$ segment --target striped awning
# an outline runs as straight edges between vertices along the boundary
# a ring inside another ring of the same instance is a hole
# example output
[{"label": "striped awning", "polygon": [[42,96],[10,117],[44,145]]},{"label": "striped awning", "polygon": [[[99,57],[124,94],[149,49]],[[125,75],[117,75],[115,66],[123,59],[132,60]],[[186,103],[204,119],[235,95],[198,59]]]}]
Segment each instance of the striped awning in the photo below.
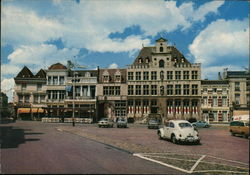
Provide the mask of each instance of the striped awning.
[{"label": "striped awning", "polygon": [[41,108],[18,108],[17,114],[18,112],[19,114],[22,113],[42,113],[45,111]]}]

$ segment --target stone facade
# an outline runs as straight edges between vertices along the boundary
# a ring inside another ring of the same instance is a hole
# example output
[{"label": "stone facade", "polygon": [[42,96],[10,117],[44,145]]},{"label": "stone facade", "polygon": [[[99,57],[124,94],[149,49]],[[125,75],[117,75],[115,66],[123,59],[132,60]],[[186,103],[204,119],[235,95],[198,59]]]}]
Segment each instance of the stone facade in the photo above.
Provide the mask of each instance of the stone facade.
[{"label": "stone facade", "polygon": [[103,117],[108,117],[114,120],[114,121],[119,117],[126,117],[127,115],[127,92],[126,73],[126,69],[99,69],[99,80],[97,86],[98,109],[98,119],[102,118]]},{"label": "stone facade", "polygon": [[200,91],[201,85],[201,71],[200,64],[192,64],[173,46],[169,46],[164,38],[160,38],[154,47],[143,47],[139,54],[132,65],[128,67],[127,72],[128,96],[128,117],[133,117],[137,119],[146,118],[151,113],[157,113],[161,115],[163,119],[178,119],[200,118],[200,105],[201,95]]},{"label": "stone facade", "polygon": [[202,104],[201,106],[202,112],[202,119],[208,122],[226,122],[230,121],[230,117],[229,98],[229,84],[228,80],[202,80],[201,83]]}]

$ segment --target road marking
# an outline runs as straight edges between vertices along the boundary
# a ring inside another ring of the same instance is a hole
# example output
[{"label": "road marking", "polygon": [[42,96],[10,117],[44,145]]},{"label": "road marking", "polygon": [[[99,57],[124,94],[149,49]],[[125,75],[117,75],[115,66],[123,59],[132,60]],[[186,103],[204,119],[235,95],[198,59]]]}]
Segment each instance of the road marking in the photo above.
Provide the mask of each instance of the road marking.
[{"label": "road marking", "polygon": [[58,128],[57,130],[62,132],[63,130]]},{"label": "road marking", "polygon": [[157,163],[161,164],[161,165],[169,167],[186,173],[192,173],[189,171],[184,169],[171,165],[164,163],[160,161],[155,160],[150,158],[145,157],[139,154],[134,153],[133,156],[136,156],[143,159],[151,161]]},{"label": "road marking", "polygon": [[191,174],[193,172],[196,167],[197,167],[201,160],[205,158],[207,156],[205,155],[204,155],[199,159],[197,161],[190,170]]},{"label": "road marking", "polygon": [[229,173],[245,174],[248,174],[250,172],[246,172],[234,171],[230,171],[224,170],[226,171],[222,170],[202,170],[198,171],[193,171],[193,173],[202,173],[206,172],[204,173],[209,172],[216,172]]},{"label": "road marking", "polygon": [[249,164],[237,161],[226,159],[221,158],[213,156],[209,156],[208,154],[208,157],[211,157],[217,159],[224,160],[230,162],[232,162],[245,165],[249,165]]},{"label": "road marking", "polygon": [[[201,158],[194,160],[188,160],[176,158],[169,157],[165,157],[168,155],[172,155],[176,153],[134,153],[133,156],[136,156],[143,159],[157,163],[162,165],[165,166],[181,171],[189,174],[194,173],[213,172],[217,172],[234,173],[243,174],[247,174],[247,172],[241,171],[237,171],[217,170],[201,170],[195,171],[195,168],[202,162],[211,164],[215,164],[219,165],[216,163],[208,162],[202,160],[206,157],[212,157],[216,159],[217,157],[205,155],[197,154],[176,154],[179,155],[193,155],[197,156],[197,155]],[[190,161],[195,162],[195,163],[190,170],[186,170],[160,161],[153,159],[158,157],[159,158],[175,159],[178,160]],[[245,164],[245,163],[240,162],[231,160],[221,159],[223,158],[218,158],[226,161]],[[249,168],[238,167],[230,165],[224,164],[219,164],[220,165],[224,165],[237,168],[247,169]],[[150,158],[146,156],[150,156],[152,158]]]}]

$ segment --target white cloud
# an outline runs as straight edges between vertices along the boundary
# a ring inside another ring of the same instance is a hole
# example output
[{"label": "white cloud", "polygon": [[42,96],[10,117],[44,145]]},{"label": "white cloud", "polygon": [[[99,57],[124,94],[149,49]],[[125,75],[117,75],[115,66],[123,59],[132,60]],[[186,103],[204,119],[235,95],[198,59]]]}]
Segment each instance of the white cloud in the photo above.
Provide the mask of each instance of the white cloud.
[{"label": "white cloud", "polygon": [[180,7],[180,12],[187,18],[192,21],[204,21],[206,16],[211,13],[217,14],[218,12],[218,8],[222,6],[224,3],[224,1],[210,1],[212,2],[208,2],[203,5],[202,5],[196,10],[193,9],[193,4],[192,2],[187,3],[183,3]]},{"label": "white cloud", "polygon": [[220,19],[210,24],[202,31],[199,34],[194,40],[192,44],[189,47],[190,52],[194,57],[196,62],[202,63],[203,66],[206,67],[210,66],[211,67],[215,65],[220,65],[222,66],[230,64],[239,65],[243,65],[248,63],[249,55],[249,24],[248,19],[241,20],[231,20],[225,21],[227,20]]},{"label": "white cloud", "polygon": [[241,70],[242,68],[238,66],[231,65],[225,64],[227,65],[219,66],[212,66],[206,67],[202,66],[202,79],[211,79],[215,80],[218,79],[218,73],[221,72],[221,77],[222,75],[222,73],[225,68],[228,68],[228,70]]},{"label": "white cloud", "polygon": [[8,101],[10,101],[8,102],[13,101],[14,83],[15,85],[14,80],[13,78],[9,78],[11,79],[6,79],[2,80],[1,85],[1,91],[5,93],[6,93],[7,97],[8,95]]},{"label": "white cloud", "polygon": [[3,77],[5,77],[5,75],[9,75],[16,76],[19,71],[20,71],[21,67],[17,65],[9,64],[2,64],[1,67],[1,72]]},{"label": "white cloud", "polygon": [[109,69],[114,69],[118,68],[118,65],[115,63],[113,63],[109,65]]},{"label": "white cloud", "polygon": [[2,41],[6,44],[10,44],[15,47],[20,46],[18,45],[35,44],[40,43],[52,39],[59,38],[62,36],[63,26],[55,19],[50,18],[46,17],[41,17],[36,14],[33,10],[28,11],[28,10],[13,6],[2,6],[1,21],[1,25]]},{"label": "white cloud", "polygon": [[20,48],[15,49],[13,53],[11,53],[8,57],[11,63],[18,64],[31,64],[40,65],[40,67],[43,63],[44,65],[45,59],[47,64],[52,64],[56,62],[65,62],[65,61],[73,58],[73,56],[77,55],[79,51],[79,49],[70,49],[66,48],[62,49],[57,49],[56,45],[46,44],[40,44],[42,45],[28,46],[20,46]]},{"label": "white cloud", "polygon": [[[34,9],[24,9],[12,5],[4,6],[2,14],[2,34],[4,43],[15,44],[16,48],[22,45],[28,45],[40,43],[53,39],[61,38],[67,48],[86,48],[92,51],[96,51],[105,52],[105,51],[118,52],[127,51],[140,48],[142,43],[149,44],[149,40],[144,38],[147,36],[154,35],[161,31],[173,31],[179,28],[187,28],[191,26],[193,21],[203,20],[206,15],[211,12],[216,13],[218,8],[223,2],[218,3],[214,2],[210,2],[206,3],[196,10],[193,9],[193,3],[184,3],[177,8],[175,1],[165,1],[161,0],[149,1],[132,0],[120,1],[87,1],[76,3],[73,1],[62,1],[54,0],[53,3],[56,16],[49,16],[44,13],[44,16],[39,16]],[[139,25],[144,32],[144,36],[131,36],[123,40],[113,40],[108,37],[110,33],[121,32],[127,27],[134,25]]]}]

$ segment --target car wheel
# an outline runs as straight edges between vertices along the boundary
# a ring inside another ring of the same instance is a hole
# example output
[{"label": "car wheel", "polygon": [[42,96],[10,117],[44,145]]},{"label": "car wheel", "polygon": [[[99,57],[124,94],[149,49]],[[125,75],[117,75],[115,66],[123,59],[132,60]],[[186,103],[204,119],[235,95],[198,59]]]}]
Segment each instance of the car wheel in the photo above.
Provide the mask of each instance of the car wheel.
[{"label": "car wheel", "polygon": [[234,136],[235,136],[235,132],[234,134],[231,130],[231,135]]},{"label": "car wheel", "polygon": [[196,143],[198,145],[200,145],[200,140],[197,140]]},{"label": "car wheel", "polygon": [[171,136],[171,139],[172,143],[177,144],[177,140],[174,134]]},{"label": "car wheel", "polygon": [[162,137],[160,132],[158,132],[159,141],[160,140],[162,140]]},{"label": "car wheel", "polygon": [[205,128],[208,128],[208,125],[205,125]]}]

